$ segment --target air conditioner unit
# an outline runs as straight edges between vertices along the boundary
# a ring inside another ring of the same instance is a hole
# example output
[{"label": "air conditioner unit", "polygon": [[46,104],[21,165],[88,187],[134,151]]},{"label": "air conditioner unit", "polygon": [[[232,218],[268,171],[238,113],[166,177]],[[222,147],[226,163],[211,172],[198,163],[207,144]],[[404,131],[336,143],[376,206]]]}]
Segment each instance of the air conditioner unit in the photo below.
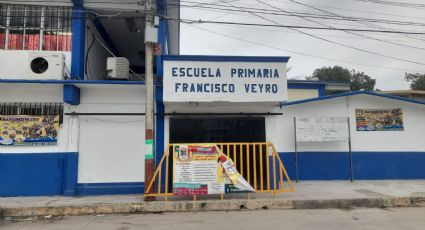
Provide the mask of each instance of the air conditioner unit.
[{"label": "air conditioner unit", "polygon": [[29,61],[30,75],[33,79],[54,80],[63,80],[64,76],[64,65],[65,59],[64,55],[60,53],[44,52],[29,52]]},{"label": "air conditioner unit", "polygon": [[63,80],[64,78],[65,55],[59,52],[43,51],[2,51],[0,54],[0,79],[30,80]]},{"label": "air conditioner unit", "polygon": [[129,79],[129,62],[126,58],[122,57],[108,57],[107,60],[107,69],[108,79]]}]

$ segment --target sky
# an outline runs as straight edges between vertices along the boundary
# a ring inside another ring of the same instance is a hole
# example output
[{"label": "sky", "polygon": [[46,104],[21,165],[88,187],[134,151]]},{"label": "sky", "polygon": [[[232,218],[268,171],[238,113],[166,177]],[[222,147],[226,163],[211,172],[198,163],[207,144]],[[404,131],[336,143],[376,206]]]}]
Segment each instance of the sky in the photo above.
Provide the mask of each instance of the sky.
[{"label": "sky", "polygon": [[[337,65],[362,72],[377,80],[376,87],[381,90],[387,90],[408,89],[410,84],[404,80],[405,73],[425,73],[425,35],[411,35],[364,32],[355,32],[349,33],[342,31],[314,30],[300,29],[296,31],[287,28],[214,24],[181,23],[180,54],[262,56],[290,56],[288,79],[302,79],[312,74],[315,69],[325,66],[333,66]],[[368,0],[293,0],[305,5],[298,4],[288,0],[181,0],[181,19],[186,19],[267,24],[363,29],[374,30],[406,31],[425,32],[425,2],[420,0],[386,0],[386,1],[423,4],[409,7],[395,6],[372,3]],[[364,22],[334,20],[254,13],[254,15],[239,7],[258,8],[257,12],[265,12],[259,9],[272,10],[280,14],[284,11],[314,14],[329,15],[328,12],[342,16],[393,21],[397,23],[368,22],[367,26]],[[228,9],[233,6],[234,11],[189,7],[194,5],[202,7],[219,7],[204,3],[217,4]],[[400,25],[399,21],[408,22],[415,22],[415,25]],[[306,5],[327,11],[323,12],[307,7]],[[338,45],[330,42],[340,43]]]}]

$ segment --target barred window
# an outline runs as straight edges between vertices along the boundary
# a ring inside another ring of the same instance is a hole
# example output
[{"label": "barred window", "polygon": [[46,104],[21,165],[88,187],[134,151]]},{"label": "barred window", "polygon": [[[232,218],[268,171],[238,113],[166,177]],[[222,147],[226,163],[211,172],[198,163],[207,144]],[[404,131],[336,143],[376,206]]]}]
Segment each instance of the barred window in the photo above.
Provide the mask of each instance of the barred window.
[{"label": "barred window", "polygon": [[11,50],[36,50],[59,51],[70,51],[72,42],[71,23],[72,14],[71,7],[53,6],[18,5],[9,4],[0,4],[0,49]]},{"label": "barred window", "polygon": [[60,124],[62,124],[63,120],[64,107],[63,103],[15,103],[11,102],[13,103],[0,103],[0,115],[60,115]]}]

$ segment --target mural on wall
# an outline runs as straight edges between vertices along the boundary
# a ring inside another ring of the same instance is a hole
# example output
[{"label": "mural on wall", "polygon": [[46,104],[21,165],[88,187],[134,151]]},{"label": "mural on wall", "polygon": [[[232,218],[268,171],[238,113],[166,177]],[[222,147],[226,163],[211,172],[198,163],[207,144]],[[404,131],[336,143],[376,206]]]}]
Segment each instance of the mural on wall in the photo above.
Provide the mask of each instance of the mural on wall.
[{"label": "mural on wall", "polygon": [[356,109],[356,127],[357,131],[404,131],[402,108],[397,109]]},{"label": "mural on wall", "polygon": [[59,115],[0,115],[0,145],[53,145],[57,144],[57,139],[59,128]]}]

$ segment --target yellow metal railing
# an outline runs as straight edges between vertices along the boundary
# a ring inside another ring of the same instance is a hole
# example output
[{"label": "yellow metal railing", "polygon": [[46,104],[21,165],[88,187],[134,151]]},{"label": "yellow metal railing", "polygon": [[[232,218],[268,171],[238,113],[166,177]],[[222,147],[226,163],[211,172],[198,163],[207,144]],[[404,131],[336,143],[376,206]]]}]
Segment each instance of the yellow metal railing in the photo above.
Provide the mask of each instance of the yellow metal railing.
[{"label": "yellow metal railing", "polygon": [[[144,196],[153,197],[165,197],[166,202],[169,197],[174,195],[172,189],[172,180],[173,176],[172,167],[172,162],[173,158],[171,153],[176,145],[215,145],[220,149],[220,153],[232,159],[238,171],[255,190],[256,193],[274,193],[272,194],[287,192],[294,192],[295,190],[291,181],[275,147],[272,142],[259,143],[204,143],[196,144],[192,143],[188,144],[169,144],[163,156],[160,161],[152,179],[147,185],[145,191],[150,191]],[[196,200],[196,195],[193,195],[193,199]],[[225,194],[221,195],[222,200]]]}]

